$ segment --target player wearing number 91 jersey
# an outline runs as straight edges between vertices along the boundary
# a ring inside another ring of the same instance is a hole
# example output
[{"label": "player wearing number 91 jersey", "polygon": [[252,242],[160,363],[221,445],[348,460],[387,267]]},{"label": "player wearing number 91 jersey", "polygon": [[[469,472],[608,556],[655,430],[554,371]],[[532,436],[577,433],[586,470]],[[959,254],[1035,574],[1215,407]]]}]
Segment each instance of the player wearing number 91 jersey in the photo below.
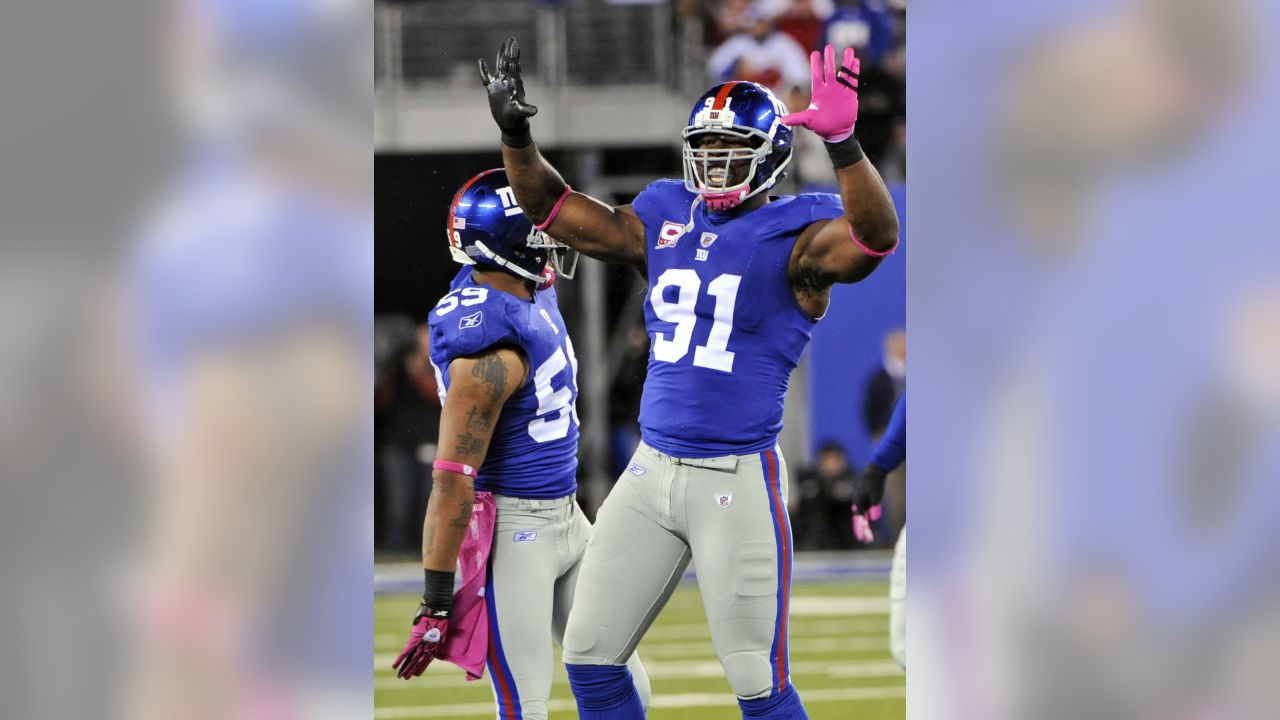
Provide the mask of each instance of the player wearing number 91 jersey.
[{"label": "player wearing number 91 jersey", "polygon": [[[645,324],[653,341],[640,418],[643,442],[599,511],[565,636],[564,655],[581,720],[639,720],[645,713],[623,666],[693,559],[714,646],[744,718],[799,720],[808,717],[789,673],[788,634],[792,548],[786,505],[787,472],[777,447],[788,378],[828,302],[833,284],[857,282],[869,275],[898,244],[897,214],[877,171],[863,155],[853,132],[857,109],[858,62],[849,48],[837,67],[834,47],[811,56],[812,102],[808,109],[791,114],[768,89],[750,82],[728,82],[712,88],[695,103],[683,136],[684,179],[655,181],[629,205],[614,207],[573,191],[533,144],[530,119],[538,110],[525,101],[517,43],[510,38],[500,51],[494,72],[480,62],[491,112],[501,131],[503,159],[519,203],[539,225],[573,248],[602,260],[632,265],[649,276]],[[791,158],[792,126],[806,127],[826,141],[841,195],[769,196]]]},{"label": "player wearing number 91 jersey", "polygon": [[[437,655],[462,667],[474,678],[489,670],[500,718],[546,719],[552,680],[552,644],[561,642],[591,527],[575,502],[578,437],[576,359],[554,290],[555,269],[567,270],[557,255],[565,248],[536,230],[517,205],[503,170],[491,170],[474,177],[455,195],[448,220],[449,248],[454,260],[464,265],[429,315],[430,355],[441,393],[442,413],[433,487],[424,524],[423,559],[426,586],[409,642],[394,664],[401,678],[417,677]],[[637,694],[647,701],[650,685],[637,657],[630,664]],[[455,572],[461,568],[462,584],[455,594]]]}]

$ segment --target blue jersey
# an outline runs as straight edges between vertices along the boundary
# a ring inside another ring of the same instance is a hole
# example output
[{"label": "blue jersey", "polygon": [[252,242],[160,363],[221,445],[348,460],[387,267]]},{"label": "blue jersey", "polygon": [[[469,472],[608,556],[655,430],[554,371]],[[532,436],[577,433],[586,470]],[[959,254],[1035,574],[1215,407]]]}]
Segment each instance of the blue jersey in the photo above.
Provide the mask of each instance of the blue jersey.
[{"label": "blue jersey", "polygon": [[739,216],[708,212],[700,201],[694,209],[691,229],[687,225],[696,195],[675,180],[658,180],[641,193],[631,205],[645,225],[649,292],[645,304],[646,326],[652,342],[640,414],[643,441],[666,454],[691,458],[753,453],[772,448],[782,427],[783,405],[788,382],[816,323],[801,310],[793,295],[788,276],[789,259],[799,233],[813,222],[839,217],[843,211],[838,196],[813,193],[779,199]]},{"label": "blue jersey", "polygon": [[525,383],[510,396],[502,408],[484,461],[479,469],[475,489],[513,497],[547,499],[564,497],[575,493],[579,426],[576,410],[576,357],[558,306],[554,288],[536,292],[530,302],[473,281],[471,267],[464,267],[451,283],[451,291],[440,300],[430,314],[430,356],[444,404],[450,382],[450,363],[456,358],[503,346],[520,350],[531,367]]},{"label": "blue jersey", "polygon": [[887,430],[873,453],[870,463],[887,471],[892,471],[905,461],[906,447],[906,394],[904,390],[895,405]]}]

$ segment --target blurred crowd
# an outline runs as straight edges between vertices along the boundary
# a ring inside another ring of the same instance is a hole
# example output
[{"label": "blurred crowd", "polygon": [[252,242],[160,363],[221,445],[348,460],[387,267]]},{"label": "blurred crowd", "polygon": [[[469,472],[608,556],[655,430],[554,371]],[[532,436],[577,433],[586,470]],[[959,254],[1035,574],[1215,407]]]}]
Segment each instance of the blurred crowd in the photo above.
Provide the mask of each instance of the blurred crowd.
[{"label": "blurred crowd", "polygon": [[[905,32],[906,0],[685,0],[677,4],[679,20],[701,27],[702,41],[708,54],[705,73],[711,85],[733,79],[754,81],[768,86],[795,112],[808,106],[810,77],[809,53],[829,45],[854,48],[861,63],[857,134],[869,158],[875,163],[887,182],[905,182]],[[802,190],[832,187],[836,183],[830,163],[817,139],[801,132],[796,137],[793,174]]]}]

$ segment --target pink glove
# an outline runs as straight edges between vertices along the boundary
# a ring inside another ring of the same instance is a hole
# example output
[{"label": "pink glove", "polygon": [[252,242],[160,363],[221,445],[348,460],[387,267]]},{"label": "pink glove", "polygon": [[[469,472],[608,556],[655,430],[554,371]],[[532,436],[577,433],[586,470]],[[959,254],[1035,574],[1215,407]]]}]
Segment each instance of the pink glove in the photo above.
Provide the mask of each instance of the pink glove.
[{"label": "pink glove", "polygon": [[811,53],[812,88],[810,105],[806,110],[781,117],[781,122],[788,125],[806,127],[830,143],[842,141],[852,135],[858,109],[857,89],[860,60],[855,57],[853,48],[846,48],[840,68],[835,66],[833,45],[826,45],[822,62],[817,51]]},{"label": "pink glove", "polygon": [[392,667],[398,670],[397,677],[407,679],[421,675],[434,659],[442,646],[442,642],[448,630],[449,611],[433,611],[424,604],[420,604],[418,612],[415,616],[410,638],[404,649],[393,663]]},{"label": "pink glove", "polygon": [[877,504],[869,509],[865,514],[860,512],[856,505],[852,506],[853,518],[853,530],[855,538],[860,542],[867,543],[874,541],[874,535],[870,526],[870,522],[877,521],[882,517],[882,510],[881,505]]}]

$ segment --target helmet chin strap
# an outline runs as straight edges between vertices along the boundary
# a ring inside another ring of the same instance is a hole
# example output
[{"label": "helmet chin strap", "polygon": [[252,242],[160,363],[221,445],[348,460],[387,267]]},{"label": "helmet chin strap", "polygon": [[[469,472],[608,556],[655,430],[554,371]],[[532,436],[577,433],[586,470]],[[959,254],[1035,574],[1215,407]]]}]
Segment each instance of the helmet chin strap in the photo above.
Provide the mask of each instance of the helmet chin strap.
[{"label": "helmet chin strap", "polygon": [[542,281],[541,275],[535,275],[510,262],[493,252],[481,241],[476,240],[475,245],[487,259],[499,266],[499,268],[517,276],[517,277],[537,283]]}]

